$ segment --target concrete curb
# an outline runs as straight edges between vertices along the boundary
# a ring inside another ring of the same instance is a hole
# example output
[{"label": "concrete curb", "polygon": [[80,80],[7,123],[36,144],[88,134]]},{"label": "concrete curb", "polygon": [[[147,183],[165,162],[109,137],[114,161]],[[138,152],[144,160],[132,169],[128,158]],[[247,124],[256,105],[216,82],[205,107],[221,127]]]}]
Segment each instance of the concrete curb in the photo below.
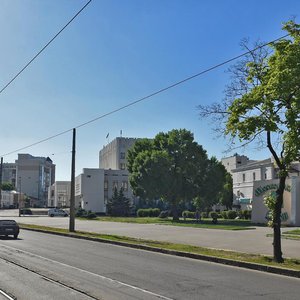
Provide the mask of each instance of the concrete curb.
[{"label": "concrete curb", "polygon": [[66,233],[54,232],[40,229],[28,228],[24,228],[21,226],[21,230],[26,230],[39,232],[69,237],[93,241],[121,246],[137,249],[177,256],[206,261],[222,264],[254,270],[266,272],[281,275],[293,277],[300,278],[300,271],[264,265],[253,263],[239,261],[211,256],[180,251],[163,249],[144,245],[127,243],[125,242],[113,241],[104,239],[81,236],[71,233]]}]

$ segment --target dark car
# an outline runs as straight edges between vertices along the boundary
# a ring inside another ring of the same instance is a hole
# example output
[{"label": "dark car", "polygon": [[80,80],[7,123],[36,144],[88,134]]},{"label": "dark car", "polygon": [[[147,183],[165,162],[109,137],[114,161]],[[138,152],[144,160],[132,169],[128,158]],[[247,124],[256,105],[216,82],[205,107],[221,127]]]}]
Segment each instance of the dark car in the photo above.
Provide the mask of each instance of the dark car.
[{"label": "dark car", "polygon": [[7,237],[9,235],[13,235],[14,238],[17,239],[19,232],[19,226],[16,221],[12,220],[0,220],[0,235],[3,235]]}]

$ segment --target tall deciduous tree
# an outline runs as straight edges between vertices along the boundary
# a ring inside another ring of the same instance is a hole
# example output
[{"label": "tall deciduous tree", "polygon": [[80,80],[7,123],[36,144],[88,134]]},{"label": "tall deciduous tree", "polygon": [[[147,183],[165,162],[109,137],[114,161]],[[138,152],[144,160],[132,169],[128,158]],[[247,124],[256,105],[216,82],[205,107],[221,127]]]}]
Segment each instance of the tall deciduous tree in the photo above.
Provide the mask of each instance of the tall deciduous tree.
[{"label": "tall deciduous tree", "polygon": [[300,133],[300,26],[292,21],[284,24],[283,29],[288,32],[289,36],[271,44],[267,47],[262,47],[255,51],[251,51],[247,57],[231,68],[232,80],[226,91],[226,98],[223,104],[214,104],[210,106],[199,106],[200,116],[215,116],[215,120],[224,121],[224,133],[234,139],[238,138],[243,144],[259,139],[260,145],[268,148],[275,160],[278,170],[279,186],[276,192],[276,199],[273,208],[273,216],[272,225],[274,233],[273,244],[273,251],[274,261],[283,262],[281,247],[281,221],[280,217],[284,190],[289,167],[293,161],[299,159],[300,143],[299,137]]},{"label": "tall deciduous tree", "polygon": [[146,198],[155,199],[162,198],[171,205],[174,221],[179,219],[177,208],[178,204],[181,200],[191,199],[198,195],[203,187],[207,170],[208,162],[206,151],[198,144],[194,140],[193,133],[184,129],[174,130],[165,133],[160,133],[152,140],[141,140],[136,142],[133,149],[129,150],[128,157],[128,169],[130,173],[130,183],[136,195]]}]

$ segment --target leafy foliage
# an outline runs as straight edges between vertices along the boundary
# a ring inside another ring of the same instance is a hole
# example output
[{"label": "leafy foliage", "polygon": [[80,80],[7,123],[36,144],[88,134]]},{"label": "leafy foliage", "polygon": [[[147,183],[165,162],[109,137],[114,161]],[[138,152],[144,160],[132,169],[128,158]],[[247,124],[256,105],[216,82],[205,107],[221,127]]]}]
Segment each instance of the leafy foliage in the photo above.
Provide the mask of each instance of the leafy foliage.
[{"label": "leafy foliage", "polygon": [[[147,199],[162,199],[170,204],[174,219],[178,219],[177,207],[181,201],[186,201],[200,195],[204,198],[208,200],[208,193],[213,200],[219,190],[220,185],[222,189],[223,183],[219,185],[219,177],[222,177],[225,170],[215,158],[209,160],[205,151],[202,147],[194,141],[193,134],[189,131],[184,129],[174,130],[164,133],[160,133],[152,140],[145,139],[137,141],[132,149],[128,151],[128,169],[130,173],[130,183],[133,190],[136,195]],[[214,179],[214,183],[210,182]]]},{"label": "leafy foliage", "polygon": [[14,185],[8,182],[3,182],[1,186],[1,190],[6,191],[10,191],[14,190],[15,187],[13,186]]},{"label": "leafy foliage", "polygon": [[[279,186],[276,192],[276,199],[273,210],[274,248],[274,259],[278,262],[283,262],[280,239],[280,230],[281,222],[280,218],[285,182],[291,163],[300,158],[300,85],[300,26],[293,21],[284,23],[283,29],[290,35],[271,44],[267,47],[256,47],[257,51],[249,51],[249,55],[239,62],[229,70],[232,75],[232,81],[226,91],[226,98],[222,105],[214,104],[208,107],[199,106],[200,115],[204,117],[215,116],[214,120],[220,121],[219,128],[224,128],[221,132],[231,137],[233,141],[237,139],[242,145],[246,145],[255,140],[259,142],[260,146],[268,148],[274,158],[278,170]],[[245,42],[244,46],[248,49]]]}]

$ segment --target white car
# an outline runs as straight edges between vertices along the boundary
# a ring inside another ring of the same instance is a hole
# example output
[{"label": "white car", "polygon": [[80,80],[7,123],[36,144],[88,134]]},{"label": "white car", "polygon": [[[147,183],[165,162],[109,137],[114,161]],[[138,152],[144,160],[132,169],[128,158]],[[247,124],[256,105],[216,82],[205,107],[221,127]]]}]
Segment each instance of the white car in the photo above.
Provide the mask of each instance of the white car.
[{"label": "white car", "polygon": [[57,208],[51,208],[50,210],[49,208],[48,215],[48,216],[52,217],[56,216],[60,216],[67,217],[68,215],[69,214],[65,211],[61,209]]}]

